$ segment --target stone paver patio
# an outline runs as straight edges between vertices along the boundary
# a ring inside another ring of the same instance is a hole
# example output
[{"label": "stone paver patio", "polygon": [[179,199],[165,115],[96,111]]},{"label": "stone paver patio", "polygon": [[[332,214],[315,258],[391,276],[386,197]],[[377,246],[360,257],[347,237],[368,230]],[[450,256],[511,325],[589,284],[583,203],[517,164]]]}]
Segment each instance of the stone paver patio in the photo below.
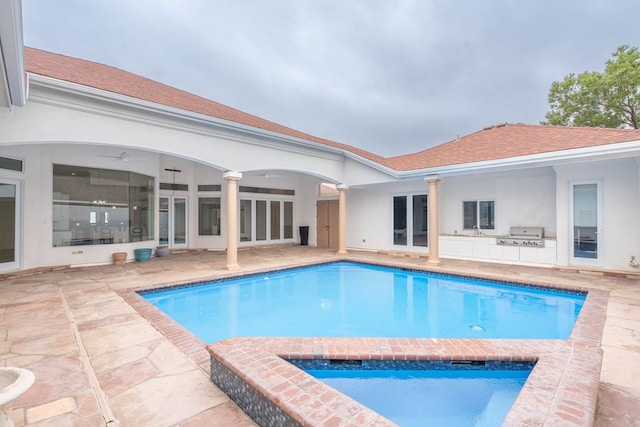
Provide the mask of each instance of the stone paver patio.
[{"label": "stone paver patio", "polygon": [[[123,266],[101,266],[6,274],[0,278],[0,366],[24,367],[33,371],[37,377],[34,386],[16,402],[12,418],[16,426],[250,426],[255,424],[221,391],[208,379],[208,361],[203,343],[183,332],[170,336],[135,308],[135,302],[126,296],[130,290],[231,275],[224,268],[226,258],[223,253],[202,251],[181,253],[143,263],[129,263]],[[603,358],[595,426],[640,426],[640,276],[567,271],[443,259],[439,271],[486,276],[510,280],[584,287],[609,291],[609,298],[602,342]],[[280,267],[338,259],[332,251],[298,246],[245,250],[239,251],[240,274]],[[425,265],[425,258],[371,253],[351,252],[347,258],[414,266]]]}]

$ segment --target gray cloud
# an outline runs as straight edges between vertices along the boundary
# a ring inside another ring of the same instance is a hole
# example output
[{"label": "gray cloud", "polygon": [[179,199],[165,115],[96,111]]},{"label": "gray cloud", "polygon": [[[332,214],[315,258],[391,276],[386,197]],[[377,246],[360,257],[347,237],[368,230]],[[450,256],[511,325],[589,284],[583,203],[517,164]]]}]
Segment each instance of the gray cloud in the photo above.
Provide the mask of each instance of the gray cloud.
[{"label": "gray cloud", "polygon": [[417,151],[478,130],[490,124],[505,122],[539,123],[548,109],[546,97],[551,83],[572,72],[601,69],[619,45],[640,46],[636,23],[640,5],[636,0],[580,0],[523,2],[514,0],[474,1],[410,0],[274,0],[270,1],[192,0],[180,2],[141,0],[133,1],[23,0],[24,35],[26,45],[112,65],[177,87],[300,130],[385,155],[394,155]]}]

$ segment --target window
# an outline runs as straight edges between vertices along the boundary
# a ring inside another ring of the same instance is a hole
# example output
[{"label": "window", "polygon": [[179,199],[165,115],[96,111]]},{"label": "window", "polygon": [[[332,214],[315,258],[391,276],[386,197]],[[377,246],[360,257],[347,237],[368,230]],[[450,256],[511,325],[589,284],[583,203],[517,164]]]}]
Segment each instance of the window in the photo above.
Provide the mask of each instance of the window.
[{"label": "window", "polygon": [[490,201],[483,200],[479,201],[463,201],[463,229],[491,230],[495,230],[495,201]]},{"label": "window", "polygon": [[273,195],[280,195],[295,196],[295,190],[265,188],[257,187],[239,186],[239,192],[242,193],[268,194]]},{"label": "window", "polygon": [[428,225],[427,194],[418,194],[410,196],[402,195],[393,197],[393,244],[401,246],[428,247]]},{"label": "window", "polygon": [[219,184],[199,184],[196,189],[200,192],[220,192],[221,190],[221,185]]},{"label": "window", "polygon": [[166,183],[160,183],[159,185],[159,189],[161,190],[182,191],[188,191],[188,185],[186,184]]},{"label": "window", "polygon": [[221,234],[220,226],[221,210],[221,201],[220,197],[200,197],[198,200],[198,234],[201,236],[220,236]]},{"label": "window", "polygon": [[154,240],[154,178],[132,172],[61,165],[53,165],[53,246],[87,245],[132,242],[138,240]]},{"label": "window", "polygon": [[21,172],[23,171],[23,161],[21,160],[4,157],[0,157],[0,169],[4,169],[9,170]]}]

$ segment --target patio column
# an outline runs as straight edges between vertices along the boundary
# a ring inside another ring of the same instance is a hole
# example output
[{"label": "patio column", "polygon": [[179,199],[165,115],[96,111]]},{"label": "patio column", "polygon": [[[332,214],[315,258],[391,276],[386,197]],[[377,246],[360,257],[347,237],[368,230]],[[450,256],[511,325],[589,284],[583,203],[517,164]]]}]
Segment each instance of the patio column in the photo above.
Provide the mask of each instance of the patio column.
[{"label": "patio column", "polygon": [[342,255],[347,254],[346,247],[346,191],[349,187],[342,185],[335,186],[339,193],[339,204],[338,208],[339,212],[338,223],[338,250],[337,254]]},{"label": "patio column", "polygon": [[238,187],[237,182],[242,178],[242,174],[237,172],[228,171],[223,174],[223,178],[227,181],[227,225],[226,229],[227,239],[227,258],[226,269],[231,270],[240,269],[237,260],[238,236]]},{"label": "patio column", "polygon": [[438,241],[439,237],[438,218],[438,183],[441,180],[436,176],[429,176],[424,179],[428,182],[428,236],[429,251],[428,264],[435,265],[440,265]]}]

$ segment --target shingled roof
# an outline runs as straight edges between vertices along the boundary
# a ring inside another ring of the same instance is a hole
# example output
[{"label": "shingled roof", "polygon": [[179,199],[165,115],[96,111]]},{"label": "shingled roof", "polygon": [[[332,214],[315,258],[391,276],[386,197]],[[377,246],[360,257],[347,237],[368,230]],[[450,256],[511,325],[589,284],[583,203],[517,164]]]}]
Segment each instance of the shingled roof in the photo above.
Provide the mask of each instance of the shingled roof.
[{"label": "shingled roof", "polygon": [[640,130],[585,127],[552,126],[517,124],[505,124],[490,127],[449,142],[415,153],[385,159],[386,164],[395,170],[403,171],[495,160],[546,153],[599,146],[632,141],[640,141]]},{"label": "shingled roof", "polygon": [[237,123],[347,151],[400,172],[495,160],[633,141],[640,141],[640,130],[549,126],[517,124],[507,124],[490,127],[455,140],[415,153],[386,158],[352,146],[313,136],[155,81],[114,67],[27,47],[25,51],[25,69],[29,72],[171,107]]},{"label": "shingled roof", "polygon": [[111,66],[32,48],[25,47],[25,68],[27,72],[102,90],[126,96],[241,124],[345,150],[375,162],[382,163],[382,157],[355,147],[310,135],[244,112],[225,105],[155,81]]}]

